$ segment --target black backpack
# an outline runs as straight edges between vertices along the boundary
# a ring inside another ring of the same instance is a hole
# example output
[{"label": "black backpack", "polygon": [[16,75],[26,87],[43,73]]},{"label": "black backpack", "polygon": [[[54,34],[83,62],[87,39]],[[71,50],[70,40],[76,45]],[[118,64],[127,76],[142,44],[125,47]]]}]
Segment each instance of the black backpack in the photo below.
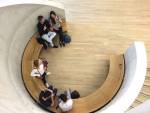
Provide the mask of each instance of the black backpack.
[{"label": "black backpack", "polygon": [[66,44],[71,42],[71,36],[66,33],[63,33],[63,39]]},{"label": "black backpack", "polygon": [[72,99],[76,99],[80,98],[80,95],[78,91],[74,90],[75,91],[71,92],[71,97]]}]

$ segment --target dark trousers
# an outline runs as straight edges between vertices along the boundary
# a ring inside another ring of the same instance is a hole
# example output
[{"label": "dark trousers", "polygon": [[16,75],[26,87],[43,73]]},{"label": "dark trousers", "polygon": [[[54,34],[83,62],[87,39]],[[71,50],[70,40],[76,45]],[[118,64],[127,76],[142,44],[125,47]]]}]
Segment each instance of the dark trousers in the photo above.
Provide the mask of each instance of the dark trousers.
[{"label": "dark trousers", "polygon": [[46,72],[44,72],[44,74],[42,76],[42,80],[44,84],[44,86],[47,82],[46,81]]},{"label": "dark trousers", "polygon": [[40,37],[36,39],[38,40],[37,41],[38,43],[43,45],[44,49],[47,49],[48,44],[49,43]]},{"label": "dark trousers", "polygon": [[59,36],[59,42],[60,44],[64,44],[63,33],[62,27],[60,27],[59,30],[54,30]]}]

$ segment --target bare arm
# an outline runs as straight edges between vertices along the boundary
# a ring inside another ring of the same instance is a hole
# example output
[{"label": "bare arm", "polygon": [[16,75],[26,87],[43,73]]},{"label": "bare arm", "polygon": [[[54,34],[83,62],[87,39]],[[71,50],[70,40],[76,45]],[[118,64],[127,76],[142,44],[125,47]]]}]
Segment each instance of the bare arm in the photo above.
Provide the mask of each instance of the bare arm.
[{"label": "bare arm", "polygon": [[54,97],[52,95],[51,97],[52,102],[51,106],[54,106]]},{"label": "bare arm", "polygon": [[62,20],[59,16],[58,18],[60,23],[62,23]]}]

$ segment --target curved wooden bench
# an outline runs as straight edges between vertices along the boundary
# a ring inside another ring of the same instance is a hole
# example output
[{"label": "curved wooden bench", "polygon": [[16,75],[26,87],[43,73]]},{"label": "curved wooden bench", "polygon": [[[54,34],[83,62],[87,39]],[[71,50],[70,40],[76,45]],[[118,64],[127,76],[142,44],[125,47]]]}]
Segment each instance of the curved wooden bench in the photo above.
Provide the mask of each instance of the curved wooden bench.
[{"label": "curved wooden bench", "polygon": [[74,104],[73,109],[68,113],[87,113],[96,111],[100,109],[110,102],[117,93],[119,89],[121,86],[124,76],[124,59],[123,55],[114,55],[110,56],[110,66],[108,75],[105,81],[101,87],[94,92],[88,96],[74,100]]},{"label": "curved wooden bench", "polygon": [[[37,38],[39,34],[37,33],[35,33],[31,39],[29,41],[25,49],[22,59],[22,76],[24,84],[28,92],[34,101],[38,104],[39,104],[39,95],[41,91],[42,90],[46,88],[41,79],[33,77],[30,75],[32,70],[32,64],[33,60],[38,59],[39,57],[39,55],[43,46],[44,45],[39,44],[36,40],[36,38]],[[45,110],[52,111],[56,112],[56,106],[53,107]]]},{"label": "curved wooden bench", "polygon": [[29,93],[33,98],[34,100],[38,100],[39,92],[41,91],[40,89],[43,85],[42,81],[39,79],[38,79],[31,77],[30,72],[31,74],[32,68],[32,63],[34,59],[38,59],[38,57],[43,46],[37,43],[36,38],[38,35],[38,33],[35,33],[31,39],[29,41],[25,49],[22,59],[22,75],[24,83]]},{"label": "curved wooden bench", "polygon": [[[100,109],[112,100],[115,95],[116,95],[118,91],[121,86],[123,80],[124,74],[124,59],[123,55],[111,55],[110,58],[110,66],[108,75],[105,81],[101,87],[94,92],[88,96],[74,100],[74,104],[73,109],[69,112],[72,113],[86,113],[93,112]],[[24,53],[22,59],[22,76],[24,83],[25,86],[30,95],[35,101],[35,102],[40,103],[38,102],[39,98],[39,95],[42,89],[45,88],[45,87],[41,79],[35,78],[30,76],[30,75],[32,68],[32,62],[34,59],[38,59],[40,52],[42,48],[42,45],[38,44],[36,40],[36,38],[38,35],[38,33],[35,33],[28,43],[24,51]],[[56,108],[55,108],[56,106],[49,109],[48,110],[50,111],[57,112]]]}]

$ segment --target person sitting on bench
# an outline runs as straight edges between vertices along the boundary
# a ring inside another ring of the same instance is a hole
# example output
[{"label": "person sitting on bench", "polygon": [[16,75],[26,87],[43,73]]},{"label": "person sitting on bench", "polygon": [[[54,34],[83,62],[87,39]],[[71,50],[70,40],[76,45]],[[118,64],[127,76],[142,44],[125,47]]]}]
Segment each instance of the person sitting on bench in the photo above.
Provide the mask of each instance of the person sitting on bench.
[{"label": "person sitting on bench", "polygon": [[51,25],[53,30],[57,33],[58,33],[59,37],[59,41],[60,47],[65,46],[65,43],[63,37],[64,37],[63,34],[62,28],[61,24],[62,22],[61,18],[57,15],[56,14],[54,11],[51,11],[50,14],[50,20],[49,18],[50,25]]},{"label": "person sitting on bench", "polygon": [[69,89],[65,94],[61,94],[59,97],[59,106],[60,110],[64,113],[70,111],[72,108],[73,104],[73,100],[71,98],[71,94],[69,93],[71,93]]},{"label": "person sitting on bench", "polygon": [[51,30],[51,27],[48,21],[49,20],[47,20],[41,15],[39,16],[38,17],[38,24],[37,25],[38,31],[42,39],[46,40],[53,48],[57,48],[58,47],[54,45],[52,39],[53,41],[53,39],[56,35],[56,33],[49,30]]},{"label": "person sitting on bench", "polygon": [[31,74],[32,77],[37,77],[41,79],[42,79],[43,82],[46,87],[48,87],[49,86],[47,82],[46,83],[46,79],[45,76],[50,74],[50,72],[46,72],[46,68],[44,68],[44,65],[41,60],[37,59],[39,60],[34,60],[33,63],[33,68]]},{"label": "person sitting on bench", "polygon": [[40,105],[41,105],[46,108],[53,106],[54,106],[54,95],[52,90],[48,89],[44,89],[40,92],[39,99]]}]

